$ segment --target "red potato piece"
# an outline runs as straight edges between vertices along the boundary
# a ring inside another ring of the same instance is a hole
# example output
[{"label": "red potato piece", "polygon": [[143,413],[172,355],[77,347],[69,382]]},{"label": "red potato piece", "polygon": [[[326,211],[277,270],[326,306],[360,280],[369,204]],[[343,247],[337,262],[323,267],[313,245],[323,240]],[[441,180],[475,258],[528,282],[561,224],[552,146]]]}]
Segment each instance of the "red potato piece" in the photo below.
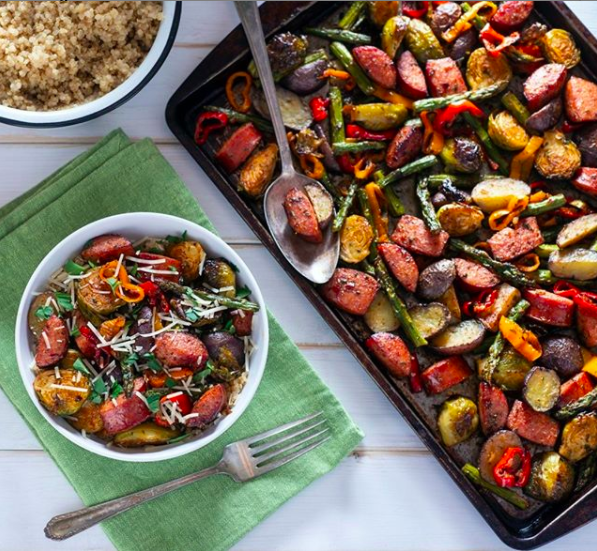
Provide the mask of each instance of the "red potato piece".
[{"label": "red potato piece", "polygon": [[137,277],[141,282],[150,281],[156,282],[163,281],[179,282],[182,268],[182,265],[180,261],[170,257],[152,253],[142,252],[137,255],[139,259],[155,261],[162,261],[158,264],[138,264],[138,270]]},{"label": "red potato piece", "polygon": [[574,303],[572,300],[541,289],[528,289],[523,292],[523,298],[531,304],[525,314],[528,318],[541,323],[557,327],[569,327],[572,323],[574,311]]},{"label": "red potato piece", "polygon": [[[100,407],[100,413],[106,434],[113,435],[128,430],[145,421],[151,417],[151,413],[144,400],[134,393],[130,398],[121,393],[116,399],[116,404],[111,400],[104,402]],[[143,378],[137,378],[134,382],[134,392],[143,392],[145,385]]]},{"label": "red potato piece", "polygon": [[252,331],[252,322],[254,313],[252,312],[239,310],[234,312],[232,316],[233,325],[235,329],[235,334],[240,337],[250,336]]},{"label": "red potato piece", "polygon": [[582,78],[572,76],[566,85],[564,99],[565,97],[565,107],[567,116],[570,121],[574,123],[582,123],[586,122],[597,121],[597,84]]},{"label": "red potato piece", "polygon": [[289,225],[296,234],[304,240],[308,242],[318,244],[323,241],[323,235],[319,225],[316,213],[313,205],[304,191],[298,188],[291,188],[286,195],[284,205]]},{"label": "red potato piece", "polygon": [[218,384],[206,391],[195,403],[191,412],[192,417],[187,420],[187,426],[191,428],[202,428],[214,421],[218,415],[226,406],[228,399],[228,395],[226,388],[223,384]]},{"label": "red potato piece", "polygon": [[321,291],[325,299],[342,310],[350,314],[361,316],[366,313],[374,298],[379,286],[375,278],[357,270],[346,268],[337,268],[332,277],[321,289]]},{"label": "red potato piece", "polygon": [[370,79],[380,86],[387,89],[392,90],[396,88],[397,71],[391,58],[382,50],[373,46],[358,46],[353,49],[352,53],[356,61]]},{"label": "red potato piece", "polygon": [[225,142],[216,154],[215,158],[222,167],[229,173],[231,173],[238,169],[249,157],[257,147],[262,139],[262,133],[251,123],[247,123],[237,129]]},{"label": "red potato piece", "polygon": [[466,361],[460,356],[451,356],[432,365],[425,370],[421,376],[427,393],[433,395],[441,393],[447,390],[469,378],[473,373]]},{"label": "red potato piece", "polygon": [[478,409],[482,431],[487,436],[488,436],[506,427],[509,410],[508,401],[503,391],[497,387],[485,382],[479,383],[478,398]]},{"label": "red potato piece", "polygon": [[160,363],[167,368],[182,367],[188,367],[194,370],[202,367],[208,359],[208,353],[207,349],[203,343],[197,336],[183,332],[169,331],[157,335],[155,339],[155,356]]},{"label": "red potato piece", "polygon": [[407,126],[403,126],[396,134],[388,147],[386,155],[386,164],[393,170],[402,167],[415,159],[422,149],[424,132],[421,127]]},{"label": "red potato piece", "polygon": [[456,258],[454,261],[456,269],[456,274],[459,281],[471,292],[479,292],[483,290],[492,288],[500,283],[499,277],[488,269],[476,263],[466,259]]},{"label": "red potato piece", "polygon": [[438,59],[431,59],[427,62],[425,70],[430,90],[431,96],[436,97],[442,97],[450,95],[462,93],[468,90],[461,72],[455,60],[449,57]]},{"label": "red potato piece", "polygon": [[501,3],[497,11],[491,19],[491,26],[501,33],[509,34],[522,28],[522,27],[533,11],[534,1],[507,1]]},{"label": "red potato piece", "polygon": [[442,256],[449,238],[449,234],[443,230],[436,234],[431,233],[422,219],[409,215],[403,215],[398,222],[391,237],[394,242],[413,253],[431,257],[438,257]]},{"label": "red potato piece", "polygon": [[394,334],[382,332],[373,334],[366,342],[366,346],[373,354],[388,370],[393,377],[402,378],[409,376],[412,370],[412,356],[409,349],[401,338]]},{"label": "red potato piece", "polygon": [[528,106],[531,111],[535,111],[544,106],[559,95],[565,85],[567,76],[567,70],[564,65],[552,63],[541,66],[530,75],[526,80],[524,84],[524,95],[528,103]]},{"label": "red potato piece", "polygon": [[556,407],[561,408],[581,398],[596,387],[595,386],[589,374],[585,372],[581,372],[561,385],[559,399]]},{"label": "red potato piece", "polygon": [[90,261],[96,264],[104,264],[110,261],[118,259],[121,254],[125,256],[132,256],[135,252],[133,247],[130,241],[124,237],[114,234],[108,234],[96,237],[82,250],[81,255],[86,261]]},{"label": "red potato piece", "polygon": [[428,96],[427,86],[424,74],[414,56],[409,50],[405,50],[400,56],[396,62],[397,74],[397,83],[399,91],[406,96],[416,100],[424,98]]},{"label": "red potato piece", "polygon": [[511,308],[520,300],[521,296],[520,291],[507,283],[503,283],[498,288],[498,295],[495,301],[491,307],[476,315],[487,329],[493,332],[498,331],[501,317],[507,315]]},{"label": "red potato piece", "polygon": [[508,416],[507,427],[519,436],[537,444],[552,447],[556,444],[560,429],[558,422],[547,414],[535,411],[529,405],[516,399]]},{"label": "red potato piece", "polygon": [[416,291],[419,275],[419,270],[415,261],[410,253],[398,245],[390,243],[383,243],[378,246],[378,251],[387,265],[391,273],[400,283],[405,289],[412,293]]},{"label": "red potato piece", "polygon": [[36,365],[40,368],[48,368],[54,366],[63,358],[67,351],[69,342],[69,331],[64,321],[56,315],[52,315],[45,323],[37,347],[35,358]]},{"label": "red potato piece", "polygon": [[522,218],[514,228],[506,228],[493,235],[488,241],[493,257],[500,261],[508,261],[519,257],[534,250],[537,247],[542,244],[544,240],[535,217]]},{"label": "red potato piece", "polygon": [[597,197],[597,168],[587,167],[581,167],[576,173],[573,180],[571,182],[575,188],[582,192],[592,196]]}]

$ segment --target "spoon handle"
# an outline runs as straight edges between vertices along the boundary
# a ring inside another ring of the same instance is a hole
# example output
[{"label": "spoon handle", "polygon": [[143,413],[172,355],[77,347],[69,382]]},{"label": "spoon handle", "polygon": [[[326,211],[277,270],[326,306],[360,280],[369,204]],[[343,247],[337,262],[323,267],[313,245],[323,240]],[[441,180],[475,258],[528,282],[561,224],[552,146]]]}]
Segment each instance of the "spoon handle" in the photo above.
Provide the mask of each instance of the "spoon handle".
[{"label": "spoon handle", "polygon": [[270,114],[279,148],[283,174],[290,174],[294,172],[292,158],[286,135],[286,131],[277,99],[276,90],[270,65],[258,8],[256,1],[236,1],[235,5],[245,32],[259,75]]}]

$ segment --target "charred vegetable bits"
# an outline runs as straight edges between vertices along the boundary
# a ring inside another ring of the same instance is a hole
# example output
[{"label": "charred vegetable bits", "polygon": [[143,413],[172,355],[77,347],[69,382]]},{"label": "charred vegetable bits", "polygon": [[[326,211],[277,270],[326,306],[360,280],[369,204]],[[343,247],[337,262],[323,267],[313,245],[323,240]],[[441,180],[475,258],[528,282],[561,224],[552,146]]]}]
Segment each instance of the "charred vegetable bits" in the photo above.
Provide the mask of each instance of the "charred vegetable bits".
[{"label": "charred vegetable bits", "polygon": [[165,445],[197,435],[231,410],[246,381],[249,360],[253,347],[251,336],[252,316],[260,307],[250,300],[250,290],[238,285],[234,266],[222,258],[208,258],[202,244],[183,235],[160,239],[144,238],[135,243],[121,235],[103,235],[92,240],[48,280],[47,289],[32,299],[28,319],[31,335],[36,344],[34,390],[42,405],[52,414],[64,418],[85,436],[126,448]]}]

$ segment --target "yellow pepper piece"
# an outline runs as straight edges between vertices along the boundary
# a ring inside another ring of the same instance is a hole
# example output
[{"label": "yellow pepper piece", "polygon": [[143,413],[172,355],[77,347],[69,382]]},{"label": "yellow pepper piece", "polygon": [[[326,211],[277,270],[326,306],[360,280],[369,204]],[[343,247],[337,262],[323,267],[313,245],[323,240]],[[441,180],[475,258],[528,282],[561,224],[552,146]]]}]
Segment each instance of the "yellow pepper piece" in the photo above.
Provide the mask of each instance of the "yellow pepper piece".
[{"label": "yellow pepper piece", "polygon": [[423,148],[423,153],[428,154],[439,155],[444,146],[444,136],[435,130],[429,118],[429,114],[426,110],[420,113],[420,117],[424,127]]},{"label": "yellow pepper piece", "polygon": [[107,340],[112,340],[121,330],[124,326],[126,322],[125,316],[118,315],[116,318],[104,321],[100,326],[99,329],[100,334]]},{"label": "yellow pepper piece", "polygon": [[370,183],[365,186],[365,191],[371,210],[375,227],[377,234],[377,238],[379,242],[384,242],[388,241],[387,229],[388,223],[387,217],[382,216],[380,201],[385,203],[385,197],[382,191],[376,183]]},{"label": "yellow pepper piece", "polygon": [[362,157],[354,166],[354,175],[356,179],[361,180],[365,180],[369,178],[375,170],[375,164],[370,159],[366,157]]},{"label": "yellow pepper piece", "polygon": [[595,377],[597,377],[597,356],[594,356],[584,365],[583,370],[584,371]]},{"label": "yellow pepper piece", "polygon": [[456,22],[454,25],[442,33],[442,37],[446,42],[451,43],[459,36],[471,28],[473,19],[478,16],[482,17],[483,19],[488,20],[494,15],[497,10],[497,7],[495,3],[487,1],[475,3],[470,10],[462,15]]},{"label": "yellow pepper piece", "polygon": [[543,138],[532,136],[525,148],[512,159],[510,170],[510,178],[526,181],[529,179],[531,171],[533,167],[536,155],[543,142]]},{"label": "yellow pepper piece", "polygon": [[413,109],[413,100],[404,96],[393,91],[389,90],[376,86],[373,92],[373,95],[378,98],[393,104],[404,105],[408,109]]},{"label": "yellow pepper piece", "polygon": [[321,161],[315,155],[311,154],[306,154],[299,157],[301,166],[306,176],[310,178],[318,180],[324,176],[325,170],[323,165]]},{"label": "yellow pepper piece", "polygon": [[530,331],[523,328],[517,323],[502,315],[499,324],[499,329],[505,339],[512,345],[514,349],[530,362],[536,361],[542,354],[542,348],[536,335]]},{"label": "yellow pepper piece", "polygon": [[529,202],[529,198],[527,197],[520,199],[513,197],[510,201],[507,208],[494,211],[490,216],[488,221],[490,228],[494,231],[500,231],[504,229],[525,210]]}]

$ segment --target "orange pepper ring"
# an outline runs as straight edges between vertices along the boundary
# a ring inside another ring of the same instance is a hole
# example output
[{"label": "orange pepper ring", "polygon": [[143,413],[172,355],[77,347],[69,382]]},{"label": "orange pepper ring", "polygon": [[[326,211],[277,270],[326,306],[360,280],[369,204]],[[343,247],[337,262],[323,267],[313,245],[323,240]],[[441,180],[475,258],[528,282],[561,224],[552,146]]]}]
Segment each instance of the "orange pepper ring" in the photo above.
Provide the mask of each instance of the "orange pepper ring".
[{"label": "orange pepper ring", "polygon": [[[134,303],[142,301],[145,297],[145,292],[142,287],[128,283],[122,283],[116,288],[115,293],[118,297],[127,302]],[[129,293],[129,290],[133,292],[132,297]]]},{"label": "orange pepper ring", "polygon": [[307,154],[299,156],[301,167],[307,177],[319,180],[318,179],[322,178],[325,172],[324,167],[321,161],[315,155],[311,154]]},{"label": "orange pepper ring", "polygon": [[[244,71],[240,71],[232,74],[227,80],[225,89],[227,98],[233,109],[239,112],[244,113],[248,112],[251,106],[250,92],[253,80],[250,74]],[[242,103],[237,103],[237,96],[234,90],[234,86],[236,81],[242,79],[246,81],[243,87],[240,91],[240,95],[242,99]]]},{"label": "orange pepper ring", "polygon": [[[115,271],[118,265],[118,261],[114,260],[102,266],[100,269],[99,275],[101,280],[107,283],[109,279],[115,278],[121,283],[128,283],[129,281],[128,275],[124,266],[121,264],[119,268],[117,278]],[[109,270],[113,270],[110,273]]]},{"label": "orange pepper ring", "polygon": [[535,253],[528,253],[515,262],[516,267],[521,271],[526,273],[530,273],[535,271],[539,268],[540,264],[540,260],[539,256]]},{"label": "orange pepper ring", "polygon": [[387,230],[387,225],[382,215],[380,201],[379,199],[382,199],[382,203],[385,203],[385,197],[377,184],[373,183],[369,183],[364,187],[371,209],[371,211],[378,236],[378,241],[383,242],[388,241]]}]

